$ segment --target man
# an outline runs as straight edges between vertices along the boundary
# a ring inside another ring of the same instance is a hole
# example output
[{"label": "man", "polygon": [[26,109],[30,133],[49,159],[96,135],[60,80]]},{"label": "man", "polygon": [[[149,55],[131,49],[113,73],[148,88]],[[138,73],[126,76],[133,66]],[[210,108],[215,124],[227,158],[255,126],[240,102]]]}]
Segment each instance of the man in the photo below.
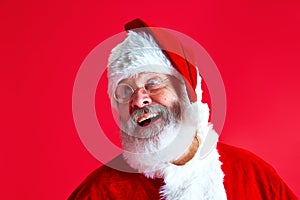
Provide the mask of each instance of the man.
[{"label": "man", "polygon": [[[216,134],[208,122],[209,114],[208,106],[202,102],[201,80],[196,69],[190,52],[173,36],[160,30],[152,29],[143,21],[136,19],[124,26],[128,32],[127,38],[113,49],[109,58],[108,71],[108,92],[111,100],[111,104],[119,113],[122,144],[124,150],[123,157],[130,167],[139,173],[131,173],[120,171],[103,166],[92,173],[72,194],[68,199],[166,199],[170,200],[185,199],[296,199],[296,197],[278,175],[272,167],[254,155],[246,151],[223,144],[212,145],[208,154],[203,156],[204,145],[211,136]],[[168,47],[179,49],[180,53],[170,51]]]}]

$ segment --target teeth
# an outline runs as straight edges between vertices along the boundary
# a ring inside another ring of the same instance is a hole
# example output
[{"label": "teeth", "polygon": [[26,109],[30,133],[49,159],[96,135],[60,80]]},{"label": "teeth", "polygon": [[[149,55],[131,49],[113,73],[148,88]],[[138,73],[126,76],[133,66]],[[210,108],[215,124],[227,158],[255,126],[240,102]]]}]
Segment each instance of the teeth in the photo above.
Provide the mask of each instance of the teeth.
[{"label": "teeth", "polygon": [[140,119],[139,120],[138,122],[140,123],[148,119],[156,117],[158,114],[156,113],[152,113],[150,114],[146,117],[144,117]]}]

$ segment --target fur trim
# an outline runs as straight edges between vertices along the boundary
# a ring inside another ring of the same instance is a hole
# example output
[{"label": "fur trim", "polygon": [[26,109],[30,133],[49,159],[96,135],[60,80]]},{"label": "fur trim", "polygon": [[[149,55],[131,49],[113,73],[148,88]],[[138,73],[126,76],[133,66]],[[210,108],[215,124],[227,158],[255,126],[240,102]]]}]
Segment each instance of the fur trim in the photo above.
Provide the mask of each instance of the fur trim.
[{"label": "fur trim", "polygon": [[[170,165],[163,171],[165,184],[160,190],[160,193],[163,198],[167,200],[197,200],[201,199],[206,200],[220,200],[227,199],[225,189],[223,183],[224,178],[224,174],[221,168],[221,164],[222,164],[219,160],[219,154],[216,149],[216,145],[209,155],[204,158],[205,159],[200,159],[200,153],[201,149],[200,148],[194,158],[183,166]],[[212,129],[210,129],[209,134],[214,134],[211,133]]]}]

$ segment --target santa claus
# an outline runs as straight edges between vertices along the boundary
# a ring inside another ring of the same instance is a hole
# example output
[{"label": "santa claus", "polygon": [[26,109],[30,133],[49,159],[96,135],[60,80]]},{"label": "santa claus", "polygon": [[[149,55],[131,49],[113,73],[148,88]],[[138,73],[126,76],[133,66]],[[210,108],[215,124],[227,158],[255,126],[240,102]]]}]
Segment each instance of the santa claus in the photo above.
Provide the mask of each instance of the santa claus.
[{"label": "santa claus", "polygon": [[[201,79],[193,62],[191,54],[176,38],[162,30],[152,29],[143,21],[137,19],[128,23],[125,27],[128,32],[127,38],[113,49],[109,58],[108,67],[108,93],[111,100],[111,105],[119,112],[121,138],[124,151],[123,158],[130,168],[134,169],[138,173],[130,173],[110,168],[105,165],[94,171],[72,194],[68,199],[90,199],[94,200],[105,199],[122,199],[127,200],[139,199],[195,200],[206,199],[297,199],[271,166],[256,156],[244,150],[220,143],[210,142],[210,148],[203,148],[207,142],[217,135],[208,121],[209,117],[209,107],[202,102]],[[170,51],[169,47],[179,49],[180,53]]]}]

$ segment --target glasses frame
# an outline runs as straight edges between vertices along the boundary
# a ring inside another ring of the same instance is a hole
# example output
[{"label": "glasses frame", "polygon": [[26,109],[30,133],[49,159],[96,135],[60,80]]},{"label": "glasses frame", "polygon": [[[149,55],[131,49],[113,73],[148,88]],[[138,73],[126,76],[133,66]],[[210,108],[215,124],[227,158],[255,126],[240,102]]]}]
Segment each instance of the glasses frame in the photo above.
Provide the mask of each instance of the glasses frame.
[{"label": "glasses frame", "polygon": [[[145,87],[148,81],[154,78],[155,77],[148,79],[146,83],[141,87],[134,88],[132,85],[126,83],[122,83],[118,84],[118,85],[114,93],[114,98],[118,103],[125,104],[129,102],[132,96],[136,91],[140,89],[144,89],[148,94],[154,95],[156,94],[152,92],[158,90],[159,90],[166,87],[168,85],[164,83],[167,81],[169,81],[169,79],[168,77],[161,80],[159,82],[157,85],[159,85],[158,88],[156,88],[152,90]],[[116,93],[117,89],[120,85],[124,85],[128,86],[131,90],[132,91],[130,96],[124,100],[117,98]]]}]

